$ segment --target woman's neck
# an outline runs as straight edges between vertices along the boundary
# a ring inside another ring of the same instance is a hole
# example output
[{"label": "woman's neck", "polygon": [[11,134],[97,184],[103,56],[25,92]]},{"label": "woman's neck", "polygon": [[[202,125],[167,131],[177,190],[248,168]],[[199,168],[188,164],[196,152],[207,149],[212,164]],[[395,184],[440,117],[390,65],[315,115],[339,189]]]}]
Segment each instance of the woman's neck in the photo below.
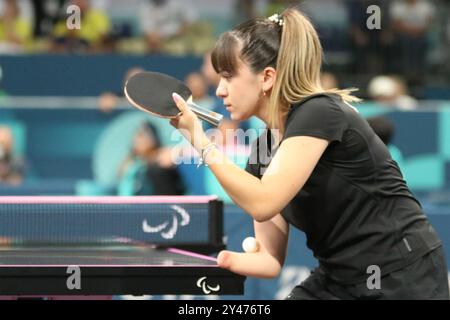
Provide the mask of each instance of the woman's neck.
[{"label": "woman's neck", "polygon": [[271,118],[270,111],[269,107],[270,95],[269,95],[262,97],[261,105],[259,109],[258,107],[258,112],[255,116],[257,117],[265,123],[267,128],[273,131],[274,130],[279,130],[283,135],[284,130],[284,126],[287,115],[287,113],[285,114],[281,114],[284,113],[280,110],[286,109],[281,107],[279,108],[280,112],[278,115],[278,124],[276,125],[272,125],[271,122]]},{"label": "woman's neck", "polygon": [[284,123],[286,119],[286,116],[280,116],[278,120],[279,125],[277,126],[272,125],[270,119],[268,109],[267,107],[260,110],[262,111],[255,116],[257,117],[265,123],[267,128],[270,129],[273,134],[275,133],[273,132],[278,132],[277,136],[282,137],[284,133]]}]

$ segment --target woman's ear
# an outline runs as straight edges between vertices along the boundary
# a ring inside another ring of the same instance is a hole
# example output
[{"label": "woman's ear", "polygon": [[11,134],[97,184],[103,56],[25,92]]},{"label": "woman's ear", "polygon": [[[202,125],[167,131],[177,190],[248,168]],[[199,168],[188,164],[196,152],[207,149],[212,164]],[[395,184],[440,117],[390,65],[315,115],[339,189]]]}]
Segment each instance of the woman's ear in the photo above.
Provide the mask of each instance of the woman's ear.
[{"label": "woman's ear", "polygon": [[273,87],[275,83],[276,77],[276,69],[272,67],[267,67],[263,70],[262,74],[263,78],[262,88],[263,86],[263,91],[266,92],[270,91]]}]

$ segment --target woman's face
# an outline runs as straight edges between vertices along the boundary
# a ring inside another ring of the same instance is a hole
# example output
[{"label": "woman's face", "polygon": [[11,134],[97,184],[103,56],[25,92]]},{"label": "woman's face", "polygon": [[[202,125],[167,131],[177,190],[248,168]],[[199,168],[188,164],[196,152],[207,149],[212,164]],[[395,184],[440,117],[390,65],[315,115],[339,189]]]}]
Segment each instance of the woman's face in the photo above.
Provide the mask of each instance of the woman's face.
[{"label": "woman's face", "polygon": [[227,111],[230,113],[230,119],[237,121],[243,121],[258,113],[259,109],[263,106],[264,99],[263,92],[263,76],[260,74],[254,74],[248,65],[241,61],[240,60],[236,74],[230,75],[225,72],[220,74],[221,78],[216,91],[216,95],[220,98],[222,98]]}]

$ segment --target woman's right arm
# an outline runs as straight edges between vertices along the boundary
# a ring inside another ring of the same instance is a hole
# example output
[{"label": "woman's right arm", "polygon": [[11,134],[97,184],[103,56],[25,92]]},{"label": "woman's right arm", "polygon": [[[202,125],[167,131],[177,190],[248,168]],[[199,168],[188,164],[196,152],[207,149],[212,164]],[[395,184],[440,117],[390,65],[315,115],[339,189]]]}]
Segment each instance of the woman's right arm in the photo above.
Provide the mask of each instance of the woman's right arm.
[{"label": "woman's right arm", "polygon": [[284,263],[286,254],[289,231],[289,226],[282,216],[278,214],[270,220],[262,222],[254,221],[255,237],[259,243],[260,247],[258,252],[254,253],[242,253],[227,251],[220,251],[218,258],[218,263],[220,267],[227,269],[231,271],[245,276],[263,278],[273,278],[278,276]]}]

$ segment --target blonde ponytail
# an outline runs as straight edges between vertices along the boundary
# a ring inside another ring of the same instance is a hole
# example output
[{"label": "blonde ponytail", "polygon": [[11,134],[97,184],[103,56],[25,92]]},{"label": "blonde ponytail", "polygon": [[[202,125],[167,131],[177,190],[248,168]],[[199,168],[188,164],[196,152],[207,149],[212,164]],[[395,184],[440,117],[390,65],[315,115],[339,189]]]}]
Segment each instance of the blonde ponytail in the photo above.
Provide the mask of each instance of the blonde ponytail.
[{"label": "blonde ponytail", "polygon": [[311,94],[322,93],[334,93],[340,95],[345,102],[356,102],[361,100],[350,94],[357,89],[354,88],[341,90],[336,89],[324,90],[320,82],[321,68],[323,57],[323,50],[317,33],[310,21],[296,9],[291,8],[283,12],[282,17],[283,21],[281,41],[276,65],[277,67],[277,78],[273,88],[269,103],[269,125],[274,128],[281,128],[283,124],[281,121],[288,112],[292,104],[300,101]]}]

